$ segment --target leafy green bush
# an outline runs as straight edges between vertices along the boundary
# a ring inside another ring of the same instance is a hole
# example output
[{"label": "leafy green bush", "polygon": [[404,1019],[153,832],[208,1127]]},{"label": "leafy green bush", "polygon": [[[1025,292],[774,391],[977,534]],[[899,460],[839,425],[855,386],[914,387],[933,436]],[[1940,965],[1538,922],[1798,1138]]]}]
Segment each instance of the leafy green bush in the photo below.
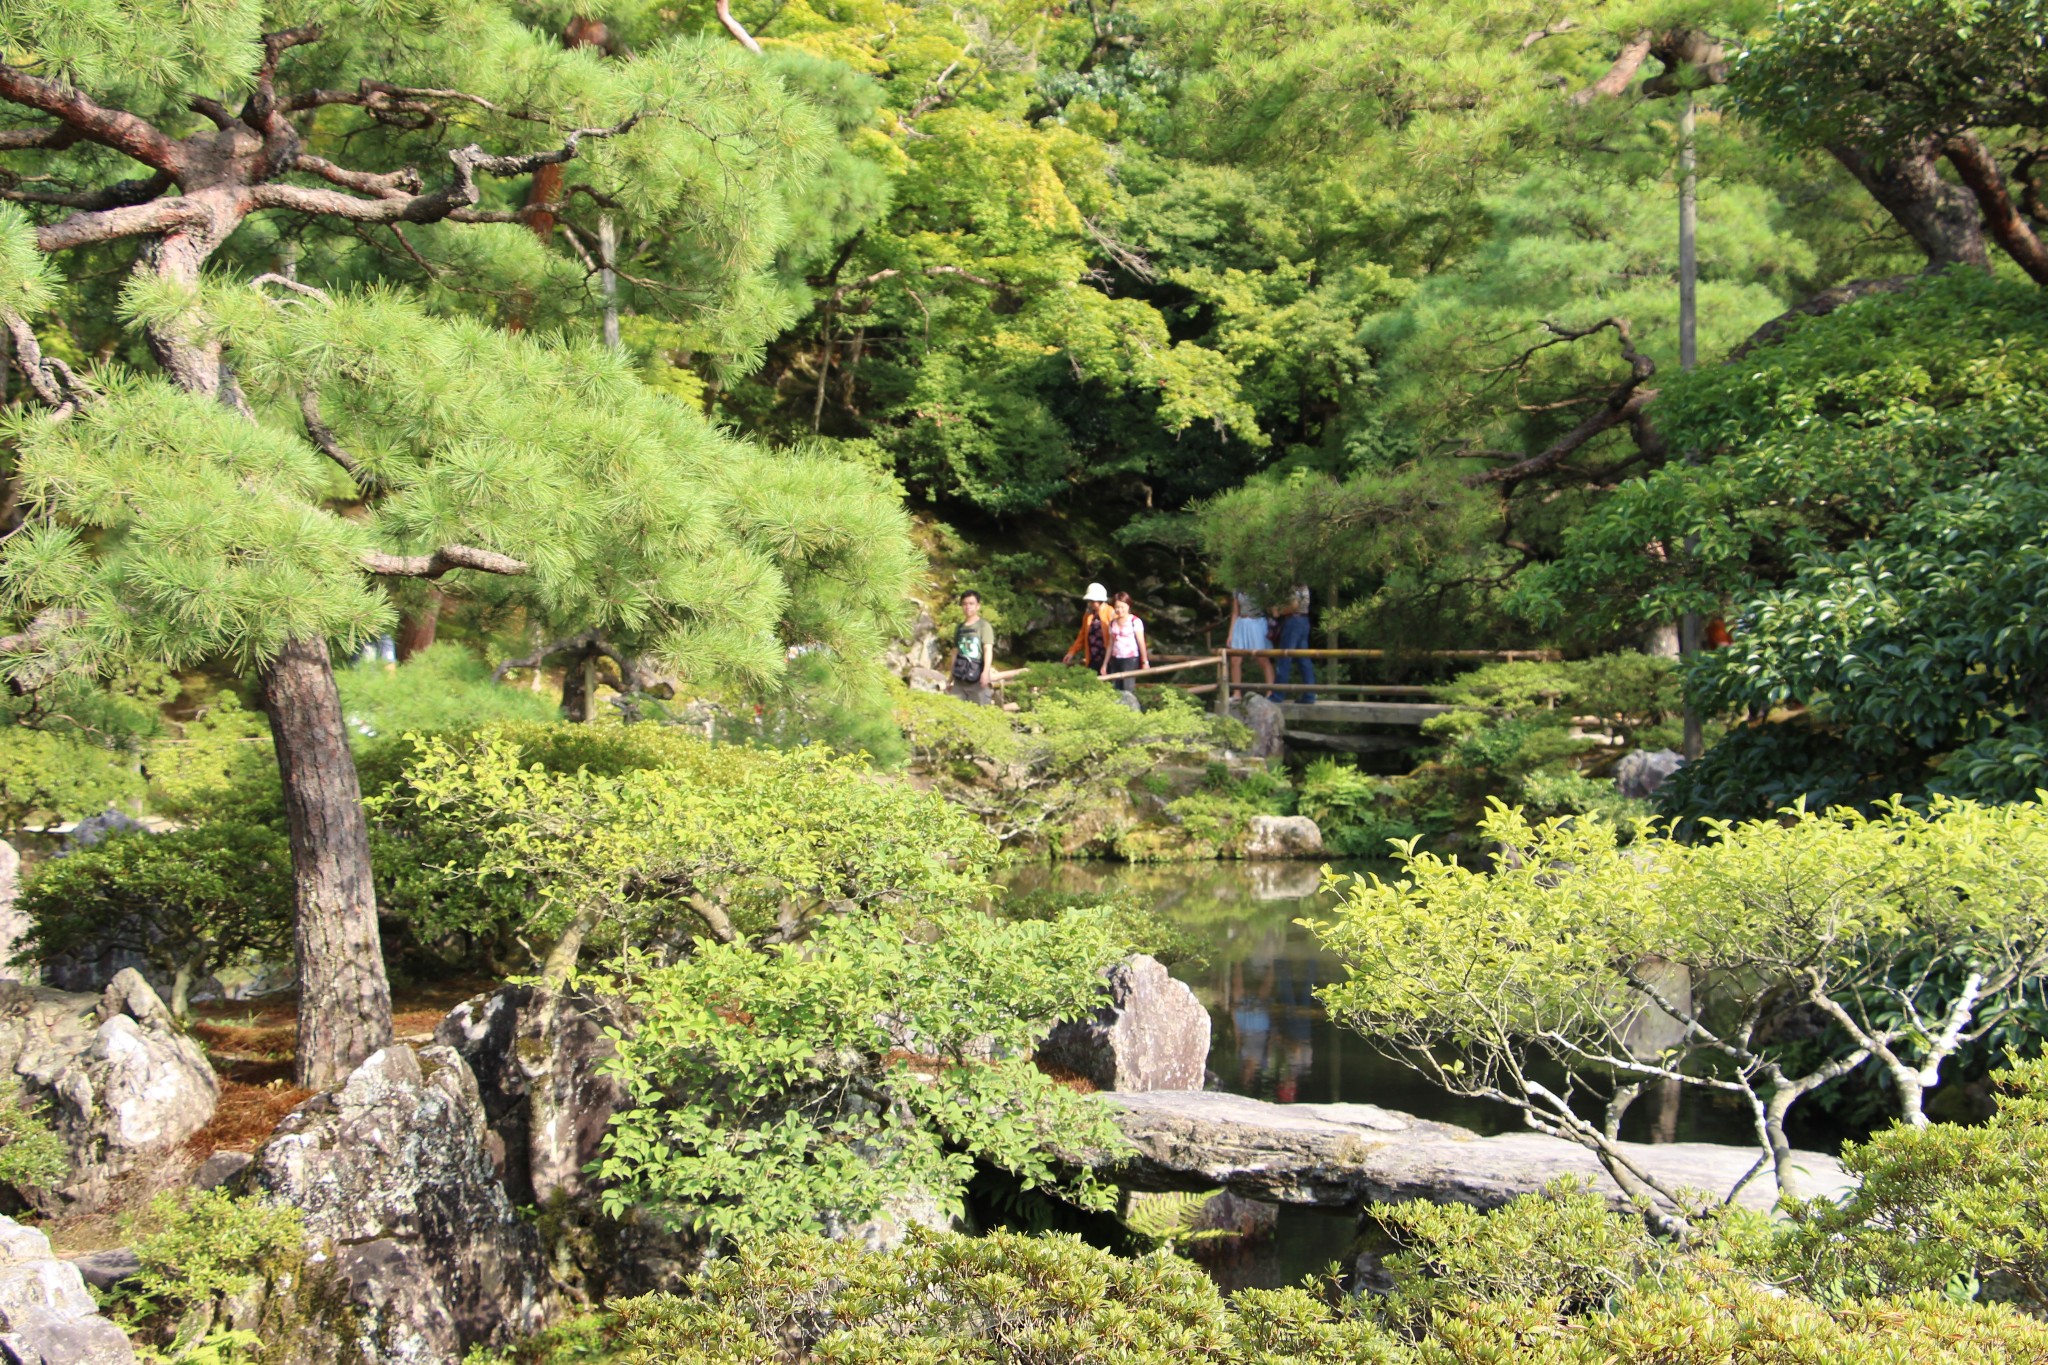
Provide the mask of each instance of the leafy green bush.
[{"label": "leafy green bush", "polygon": [[69,1150],[38,1112],[30,1107],[15,1077],[0,1078],[0,1183],[19,1192],[55,1184],[67,1174],[70,1165]]},{"label": "leafy green bush", "polygon": [[2017,1064],[1996,1076],[2004,1092],[1997,1111],[1984,1125],[1897,1126],[1844,1149],[1843,1162],[1859,1183],[1840,1203],[1817,1201],[1800,1206],[1789,1229],[1771,1245],[1762,1269],[1823,1301],[1925,1292],[2015,1300],[2038,1317],[2048,1309],[2048,1178],[2048,1060],[2034,1059]]},{"label": "leafy green bush", "polygon": [[1100,974],[1121,949],[1103,912],[1070,913],[1052,921],[999,921],[970,910],[901,915],[865,911],[822,924],[803,945],[706,944],[667,966],[628,961],[600,989],[623,997],[630,1020],[606,1069],[624,1083],[632,1104],[614,1117],[599,1166],[609,1212],[649,1207],[717,1234],[743,1235],[866,1220],[895,1197],[917,1194],[956,1216],[978,1160],[1088,1207],[1105,1207],[1114,1196],[1085,1173],[1062,1173],[1060,1159],[1087,1150],[1118,1151],[1122,1141],[1099,1102],[1053,1084],[1029,1060],[1030,1049],[1056,1021],[1088,1013],[1102,992]]},{"label": "leafy green bush", "polygon": [[174,1313],[244,1292],[286,1264],[305,1260],[304,1229],[299,1211],[290,1205],[267,1203],[254,1196],[236,1196],[218,1190],[160,1193],[152,1201],[132,1245],[141,1267],[131,1284],[134,1296],[153,1311]]},{"label": "leafy green bush", "polygon": [[553,700],[529,690],[493,682],[489,665],[460,645],[442,641],[395,667],[360,661],[335,670],[346,722],[355,735],[363,738],[396,737],[409,733],[469,730],[492,724],[546,724],[561,719]]},{"label": "leafy green bush", "polygon": [[1345,1318],[1304,1290],[1246,1291],[1226,1300],[1202,1270],[1168,1255],[1121,1259],[1064,1235],[1036,1238],[1000,1231],[983,1239],[917,1234],[900,1250],[876,1254],[813,1238],[786,1236],[743,1246],[701,1272],[682,1296],[657,1295],[608,1304],[602,1327],[604,1357],[628,1365],[813,1365],[1034,1365],[1112,1358],[1124,1365],[1391,1365],[1406,1355],[1370,1323]]},{"label": "leafy green bush", "polygon": [[[420,738],[400,789],[378,807],[381,818],[427,820],[487,895],[450,906],[479,914],[472,931],[486,932],[496,916],[519,915],[518,929],[546,954],[550,973],[567,972],[592,934],[608,947],[797,937],[814,917],[846,909],[917,908],[974,902],[983,894],[995,850],[985,833],[938,798],[876,775],[862,760],[817,749],[780,750],[722,745],[674,729],[561,727]],[[533,902],[490,892],[493,885],[535,888]]]},{"label": "leafy green bush", "polygon": [[0,727],[0,824],[9,830],[53,825],[90,816],[140,797],[144,789],[134,756],[96,743],[76,730],[57,731],[10,725]]},{"label": "leafy green bush", "polygon": [[978,817],[1005,846],[1047,841],[1082,811],[1123,802],[1134,785],[1163,765],[1190,759],[1203,760],[1220,748],[1243,747],[1248,736],[1240,724],[1208,714],[1179,692],[1165,691],[1142,713],[1123,706],[1112,688],[1087,685],[1050,689],[1036,697],[1029,712],[1012,715],[993,708],[968,705],[950,697],[905,689],[899,692],[897,714],[918,771],[936,780],[936,789],[950,801]]},{"label": "leafy green bush", "polygon": [[1395,784],[1330,757],[1319,757],[1309,762],[1300,779],[1296,809],[1316,822],[1332,855],[1348,858],[1379,858],[1388,856],[1392,842],[1410,839],[1423,832],[1420,827],[1389,813],[1396,805]]},{"label": "leafy green bush", "polygon": [[30,918],[30,932],[19,956],[23,960],[79,955],[91,957],[110,947],[137,953],[173,981],[170,1004],[178,1018],[186,1015],[190,986],[219,969],[245,957],[280,957],[289,954],[292,937],[292,887],[288,841],[275,829],[259,825],[217,823],[153,834],[126,832],[38,864],[26,879],[19,906]]}]

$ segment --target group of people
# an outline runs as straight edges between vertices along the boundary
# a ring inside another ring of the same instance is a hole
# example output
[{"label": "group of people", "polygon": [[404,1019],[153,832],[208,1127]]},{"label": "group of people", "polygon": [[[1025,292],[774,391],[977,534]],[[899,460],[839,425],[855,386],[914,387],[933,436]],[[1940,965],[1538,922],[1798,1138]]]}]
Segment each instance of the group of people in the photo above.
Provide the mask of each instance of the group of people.
[{"label": "group of people", "polygon": [[[1089,583],[1082,597],[1082,617],[1075,639],[1061,659],[1065,665],[1084,665],[1126,692],[1135,692],[1136,674],[1151,666],[1144,620],[1135,615],[1128,592],[1109,593],[1101,583]],[[1241,589],[1231,592],[1228,643],[1231,650],[1306,650],[1310,639],[1310,590],[1304,585],[1295,585],[1268,610],[1256,592]],[[950,694],[979,705],[991,702],[998,673],[994,665],[994,631],[982,614],[980,594],[969,589],[958,597],[963,619],[956,631],[954,652],[948,679]],[[1311,660],[1284,656],[1279,662],[1278,683],[1287,686],[1292,666],[1299,668],[1303,687],[1312,689],[1317,681]],[[1243,655],[1230,656],[1230,680],[1235,694],[1242,683]],[[1277,684],[1273,658],[1257,657],[1268,690]],[[1300,701],[1314,702],[1313,690],[1301,692]],[[1274,701],[1287,699],[1274,692]]]},{"label": "group of people", "polygon": [[[1232,591],[1227,643],[1230,650],[1308,650],[1311,637],[1311,593],[1307,585],[1297,584],[1269,604],[1262,604],[1261,592],[1242,588]],[[1301,688],[1313,689],[1317,681],[1313,661],[1304,657],[1282,657],[1278,662],[1277,683],[1283,686],[1296,686],[1288,681],[1298,667]],[[1233,694],[1240,694],[1244,657],[1234,654],[1228,660]],[[1268,690],[1276,685],[1276,670],[1273,658],[1261,656],[1256,659]],[[1304,690],[1297,699],[1305,704],[1316,701],[1314,690]],[[1296,698],[1268,691],[1270,699],[1278,702]]]}]

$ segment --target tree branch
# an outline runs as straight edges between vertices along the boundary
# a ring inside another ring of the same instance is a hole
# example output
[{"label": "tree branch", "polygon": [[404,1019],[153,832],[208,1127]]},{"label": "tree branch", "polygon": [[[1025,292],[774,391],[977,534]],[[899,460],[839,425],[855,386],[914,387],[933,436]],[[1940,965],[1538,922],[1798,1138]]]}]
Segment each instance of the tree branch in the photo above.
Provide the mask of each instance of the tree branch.
[{"label": "tree branch", "polygon": [[176,178],[186,170],[184,148],[140,116],[101,104],[69,85],[37,76],[12,65],[0,61],[0,98],[56,117],[78,136],[108,147]]},{"label": "tree branch", "polygon": [[1650,31],[1642,30],[1626,43],[1608,71],[1590,85],[1571,96],[1571,103],[1582,106],[1590,103],[1596,98],[1617,96],[1625,90],[1650,52],[1653,40]]},{"label": "tree branch", "polygon": [[368,490],[376,486],[375,478],[360,460],[342,446],[331,430],[322,421],[316,392],[310,387],[301,393],[300,406],[302,418],[309,437],[318,448],[345,471],[360,488]]},{"label": "tree branch", "polygon": [[283,122],[275,91],[276,70],[283,53],[293,47],[317,41],[324,36],[324,28],[317,23],[265,34],[262,40],[265,55],[256,77],[255,90],[245,110],[245,115],[250,125],[264,132],[281,131]]},{"label": "tree branch", "polygon": [[1513,464],[1467,477],[1464,482],[1469,487],[1516,482],[1553,469],[1595,437],[1618,426],[1631,423],[1636,429],[1638,441],[1656,441],[1654,430],[1647,426],[1644,410],[1659,391],[1641,387],[1655,372],[1655,363],[1632,346],[1632,326],[1626,318],[1610,317],[1586,329],[1564,329],[1545,324],[1559,339],[1576,340],[1608,328],[1615,330],[1623,357],[1630,363],[1631,377],[1610,395],[1603,406],[1543,451]]},{"label": "tree branch", "polygon": [[59,358],[43,356],[38,340],[26,320],[12,311],[0,311],[0,326],[4,326],[12,343],[13,364],[39,399],[52,409],[55,420],[64,420],[94,397],[92,390]]},{"label": "tree branch", "polygon": [[1823,291],[1762,325],[1728,355],[1728,361],[1739,360],[1758,348],[1775,344],[1799,318],[1824,316],[1849,303],[1866,296],[1899,292],[1925,277],[1917,274],[1858,280]]},{"label": "tree branch", "polygon": [[2048,252],[2024,216],[2017,209],[2007,189],[2003,172],[1981,140],[1973,133],[1965,133],[1945,140],[1943,153],[1982,209],[1985,230],[2037,284],[2048,285]]},{"label": "tree branch", "polygon": [[730,0],[716,0],[716,14],[721,23],[736,40],[749,51],[760,56],[763,50],[759,44],[730,12]]},{"label": "tree branch", "polygon": [[361,562],[368,571],[379,576],[438,578],[454,569],[471,569],[481,572],[512,576],[524,575],[531,568],[527,563],[502,554],[464,545],[449,545],[427,555],[405,556],[372,552],[364,555]]}]

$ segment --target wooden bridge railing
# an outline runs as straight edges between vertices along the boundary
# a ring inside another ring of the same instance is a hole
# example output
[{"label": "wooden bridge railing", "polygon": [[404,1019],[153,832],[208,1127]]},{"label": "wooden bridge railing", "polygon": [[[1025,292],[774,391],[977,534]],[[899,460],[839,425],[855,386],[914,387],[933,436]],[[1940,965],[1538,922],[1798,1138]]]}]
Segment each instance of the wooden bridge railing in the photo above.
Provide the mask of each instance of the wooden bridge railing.
[{"label": "wooden bridge railing", "polygon": [[1485,662],[1552,662],[1563,656],[1556,650],[1467,650],[1399,651],[1375,649],[1282,649],[1244,650],[1224,648],[1211,655],[1193,657],[1169,656],[1170,662],[1114,675],[1115,680],[1157,678],[1184,673],[1213,671],[1214,680],[1198,683],[1171,682],[1191,695],[1213,695],[1217,712],[1224,712],[1230,695],[1248,692],[1307,692],[1385,696],[1419,696],[1431,694],[1435,688],[1418,685],[1320,682],[1316,684],[1229,682],[1231,659],[1373,660]]}]

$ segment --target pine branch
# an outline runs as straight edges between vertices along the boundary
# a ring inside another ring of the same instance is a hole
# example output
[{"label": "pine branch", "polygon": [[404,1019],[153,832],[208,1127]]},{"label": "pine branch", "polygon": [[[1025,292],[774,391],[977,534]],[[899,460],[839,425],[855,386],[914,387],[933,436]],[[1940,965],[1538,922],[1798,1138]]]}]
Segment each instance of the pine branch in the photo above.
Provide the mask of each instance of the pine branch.
[{"label": "pine branch", "polygon": [[52,409],[54,420],[65,420],[96,395],[61,358],[43,356],[34,331],[24,319],[12,311],[0,311],[0,326],[4,326],[12,342],[13,363],[38,398]]},{"label": "pine branch", "polygon": [[69,85],[37,76],[5,62],[0,62],[0,98],[56,117],[78,136],[120,152],[176,178],[186,170],[186,148],[134,113],[104,105]]},{"label": "pine branch", "polygon": [[0,151],[36,149],[61,150],[75,143],[81,134],[76,129],[64,124],[40,128],[0,129]]},{"label": "pine branch", "polygon": [[734,37],[745,48],[756,55],[761,55],[763,50],[759,44],[730,12],[730,0],[716,0],[715,8],[716,14],[721,23]]},{"label": "pine branch", "polygon": [[1641,387],[1655,374],[1655,363],[1632,346],[1632,326],[1626,318],[1611,317],[1584,329],[1568,329],[1545,324],[1558,340],[1577,340],[1609,328],[1615,330],[1623,357],[1630,363],[1631,376],[1608,397],[1603,406],[1542,452],[1509,465],[1465,478],[1466,486],[1476,488],[1495,483],[1513,483],[1552,470],[1598,435],[1624,424],[1635,426],[1638,443],[1654,443],[1655,436],[1645,423],[1644,410],[1659,391]]},{"label": "pine branch", "polygon": [[317,394],[310,387],[300,396],[300,409],[305,427],[310,438],[319,449],[344,470],[359,487],[367,491],[377,486],[375,478],[358,458],[341,445],[330,428],[324,424],[318,404]]},{"label": "pine branch", "polygon": [[283,53],[293,47],[317,41],[324,36],[324,28],[317,23],[266,34],[262,39],[265,55],[257,73],[255,91],[244,110],[244,116],[252,127],[265,132],[283,131],[285,126],[276,96],[275,85],[276,70]]},{"label": "pine branch", "polygon": [[15,202],[47,204],[92,212],[144,203],[161,194],[174,183],[169,175],[161,172],[149,178],[123,180],[96,190],[62,191],[23,188],[21,182],[5,178],[0,173],[0,197]]},{"label": "pine branch", "polygon": [[502,554],[464,545],[451,545],[439,549],[428,555],[404,556],[372,552],[362,556],[362,564],[370,573],[390,577],[416,577],[437,579],[452,570],[466,568],[488,573],[512,576],[524,575],[531,568],[527,563]]}]

